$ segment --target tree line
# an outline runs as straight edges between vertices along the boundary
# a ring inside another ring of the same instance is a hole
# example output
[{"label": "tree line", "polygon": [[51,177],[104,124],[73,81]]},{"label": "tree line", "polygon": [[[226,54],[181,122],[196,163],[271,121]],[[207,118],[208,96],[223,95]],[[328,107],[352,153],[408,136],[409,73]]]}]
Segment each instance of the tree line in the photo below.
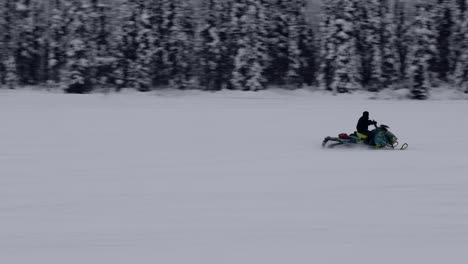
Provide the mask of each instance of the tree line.
[{"label": "tree line", "polygon": [[64,87],[68,93],[87,93],[97,89],[108,88],[118,91],[124,88],[132,88],[143,91],[167,87],[178,89],[199,89],[213,91],[224,89],[256,91],[273,86],[293,89],[312,85],[337,93],[344,93],[359,90],[380,91],[386,89],[409,88],[413,99],[426,99],[432,87],[448,85],[468,92],[468,0],[439,0],[435,3],[427,3],[410,6],[399,0],[324,0],[319,25],[312,25],[308,16],[306,0],[203,0],[200,6],[195,6],[184,0],[132,0],[117,2],[110,0],[4,0],[0,5],[0,85],[9,88],[27,85]]}]

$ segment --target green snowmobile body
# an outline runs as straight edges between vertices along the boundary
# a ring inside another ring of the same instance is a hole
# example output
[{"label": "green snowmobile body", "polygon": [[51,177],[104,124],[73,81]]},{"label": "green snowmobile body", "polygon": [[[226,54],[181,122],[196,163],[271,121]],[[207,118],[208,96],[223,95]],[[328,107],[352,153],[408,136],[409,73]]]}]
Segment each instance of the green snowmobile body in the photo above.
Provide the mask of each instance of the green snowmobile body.
[{"label": "green snowmobile body", "polygon": [[[329,141],[336,142],[328,147],[333,147],[341,145],[364,144],[378,149],[385,148],[390,148],[395,149],[398,145],[398,138],[394,134],[390,132],[388,126],[382,125],[372,130],[369,137],[365,135],[358,132],[355,132],[349,135],[347,134],[341,134],[337,137],[326,137],[322,144],[324,148]],[[405,143],[400,149],[406,149],[409,145]]]}]

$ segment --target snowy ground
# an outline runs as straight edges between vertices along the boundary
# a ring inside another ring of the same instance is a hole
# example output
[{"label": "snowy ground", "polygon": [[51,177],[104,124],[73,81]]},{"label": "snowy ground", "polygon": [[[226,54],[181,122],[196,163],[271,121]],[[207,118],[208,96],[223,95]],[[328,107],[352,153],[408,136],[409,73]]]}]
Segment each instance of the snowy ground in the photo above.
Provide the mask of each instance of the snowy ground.
[{"label": "snowy ground", "polygon": [[[468,263],[468,142],[467,101],[436,100],[423,102],[366,100],[359,96],[328,96],[304,91],[248,93],[225,92],[212,94],[198,92],[112,95],[95,94],[83,96],[2,90],[0,96],[0,263],[88,264],[101,263],[221,264],[277,264],[292,263],[361,264]],[[390,126],[401,141],[410,143],[408,151],[340,150],[322,150],[320,144],[324,136],[353,131],[362,110],[370,110],[371,117]]]}]

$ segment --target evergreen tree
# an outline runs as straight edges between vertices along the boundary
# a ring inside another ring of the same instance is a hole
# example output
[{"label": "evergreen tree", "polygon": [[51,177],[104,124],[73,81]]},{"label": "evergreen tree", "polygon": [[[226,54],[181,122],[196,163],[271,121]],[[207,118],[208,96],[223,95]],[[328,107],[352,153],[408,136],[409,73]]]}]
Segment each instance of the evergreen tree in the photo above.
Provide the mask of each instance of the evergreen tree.
[{"label": "evergreen tree", "polygon": [[18,76],[16,62],[15,57],[11,55],[6,58],[6,59],[4,63],[5,73],[5,82],[8,88],[13,90],[16,86],[18,82]]},{"label": "evergreen tree", "polygon": [[199,53],[201,68],[198,73],[199,73],[200,83],[203,89],[212,91],[219,90],[228,86],[228,83],[232,69],[232,61],[230,60],[228,32],[229,32],[228,3],[227,1],[212,0],[205,0],[202,4],[203,16],[202,14],[203,22],[199,33],[200,43]]},{"label": "evergreen tree", "polygon": [[468,5],[465,1],[459,1],[457,21],[456,30],[456,38],[455,49],[454,53],[456,53],[457,57],[455,61],[456,65],[455,72],[455,84],[463,89],[468,94],[468,16],[466,8]]},{"label": "evergreen tree", "polygon": [[126,86],[132,87],[142,91],[149,91],[153,83],[152,69],[156,51],[155,40],[156,33],[153,22],[154,16],[154,6],[149,2],[141,0],[132,0],[124,3],[121,8],[122,26],[118,34],[118,64],[117,68],[118,75],[117,79],[120,88]]},{"label": "evergreen tree", "polygon": [[195,50],[194,41],[194,34],[195,32],[192,7],[185,0],[162,0],[162,9],[163,13],[162,30],[161,38],[162,38],[163,59],[164,67],[166,68],[168,84],[172,87],[183,89],[187,88],[192,78],[193,72],[193,55]]},{"label": "evergreen tree", "polygon": [[149,91],[152,85],[151,65],[155,51],[154,46],[154,36],[153,27],[151,23],[152,19],[151,7],[149,6],[147,1],[139,0],[138,5],[138,10],[139,12],[137,18],[136,17],[138,31],[136,40],[137,44],[136,59],[136,74],[135,78],[138,90],[143,91]]},{"label": "evergreen tree", "polygon": [[363,0],[361,1],[354,1],[355,15],[356,13],[355,26],[356,50],[355,54],[358,64],[359,81],[362,87],[374,87],[379,75],[378,68],[376,68],[374,60],[379,53],[378,44],[378,37],[376,33],[377,22],[379,19],[375,17],[377,15],[375,3],[371,0]]},{"label": "evergreen tree", "polygon": [[355,89],[361,88],[359,83],[358,68],[358,64],[356,54],[357,47],[355,22],[356,6],[354,1],[340,0],[330,0],[325,3],[325,20],[322,26],[323,41],[322,52],[322,78],[321,76],[322,85],[328,90],[340,93],[345,93]]},{"label": "evergreen tree", "polygon": [[124,87],[136,87],[134,70],[136,65],[138,46],[137,39],[138,35],[137,12],[137,6],[135,1],[124,1],[120,8],[120,18],[121,22],[120,27],[117,33],[118,51],[117,58],[118,58],[115,75],[116,82],[119,90]]},{"label": "evergreen tree", "polygon": [[301,52],[301,62],[300,75],[303,80],[304,84],[311,86],[317,83],[317,75],[318,71],[317,62],[317,58],[318,54],[317,49],[318,48],[316,43],[315,34],[311,25],[305,25],[301,30],[300,34],[299,43],[299,49]]},{"label": "evergreen tree", "polygon": [[460,11],[456,12],[458,13],[460,17],[465,17],[465,15],[468,10],[468,1],[466,0],[455,0],[456,8]]},{"label": "evergreen tree", "polygon": [[92,75],[91,54],[89,45],[90,31],[88,23],[89,19],[88,12],[86,4],[79,0],[73,0],[67,14],[70,18],[70,36],[69,34],[70,41],[67,47],[67,65],[66,69],[67,85],[66,92],[71,93],[89,93],[92,89]]},{"label": "evergreen tree", "polygon": [[47,51],[46,81],[58,83],[62,81],[63,78],[62,73],[63,69],[66,65],[67,59],[66,51],[68,28],[67,11],[70,6],[69,2],[61,0],[54,0],[48,8],[51,8],[50,12],[49,29],[46,41],[48,50]]},{"label": "evergreen tree", "polygon": [[268,55],[269,61],[265,71],[265,76],[270,84],[279,85],[285,85],[288,87],[300,87],[307,81],[309,85],[315,80],[315,51],[314,34],[306,18],[306,0],[278,0],[267,6],[269,10],[268,14],[269,18],[268,27]]},{"label": "evergreen tree", "polygon": [[332,83],[332,90],[341,93],[349,92],[351,90],[360,88],[358,82],[357,64],[354,57],[356,50],[354,34],[354,12],[353,3],[347,0],[337,1],[342,8],[339,12],[337,20],[335,21],[336,33],[335,38],[337,47],[336,48],[336,66],[334,79]]},{"label": "evergreen tree", "polygon": [[[465,49],[461,54],[456,73],[455,74],[455,83],[465,91],[465,93],[468,93],[468,30],[466,30],[465,31],[465,38],[462,47],[466,48]],[[468,23],[465,23],[464,28],[468,29]]]},{"label": "evergreen tree", "polygon": [[456,2],[454,14],[454,21],[455,23],[453,31],[453,49],[451,61],[453,64],[454,82],[458,85],[462,87],[466,87],[466,80],[465,73],[467,65],[466,61],[467,55],[466,56],[468,45],[467,41],[468,11],[467,9],[468,5],[468,0],[457,0]]},{"label": "evergreen tree", "polygon": [[15,12],[17,17],[18,29],[18,38],[16,44],[16,65],[18,73],[19,82],[22,84],[29,84],[31,85],[38,84],[39,80],[39,71],[41,67],[41,56],[40,52],[41,32],[40,24],[38,20],[38,16],[39,12],[37,3],[30,0],[21,0],[16,2],[16,8]]},{"label": "evergreen tree", "polygon": [[357,26],[359,30],[356,34],[358,39],[357,55],[359,56],[361,70],[361,84],[372,91],[378,91],[389,87],[397,82],[397,64],[395,44],[395,28],[393,25],[393,17],[390,11],[388,0],[367,0],[357,2],[358,18]]},{"label": "evergreen tree", "polygon": [[89,15],[90,19],[87,24],[90,24],[90,36],[88,42],[88,46],[90,50],[90,65],[92,72],[91,80],[94,85],[106,85],[111,82],[113,70],[113,66],[115,63],[115,54],[110,43],[112,38],[111,36],[112,28],[110,24],[110,6],[103,0],[89,0]]},{"label": "evergreen tree", "polygon": [[370,4],[370,0],[364,0],[362,1],[354,1],[355,17],[356,17],[354,27],[355,27],[356,51],[355,55],[357,60],[357,65],[359,77],[359,81],[362,87],[368,87],[371,81],[372,73],[372,68],[373,54],[372,50],[373,46],[373,41],[371,41],[370,37],[373,31],[372,32],[371,14],[369,6]]},{"label": "evergreen tree", "polygon": [[8,88],[13,89],[17,84],[18,79],[17,68],[16,56],[14,56],[15,52],[16,42],[18,38],[17,35],[17,28],[13,27],[16,25],[15,16],[14,16],[16,8],[15,1],[13,0],[6,0],[1,4],[1,8],[0,10],[1,14],[0,21],[1,30],[0,34],[1,38],[0,67],[0,83],[6,84]]},{"label": "evergreen tree", "polygon": [[260,90],[266,88],[265,69],[267,61],[267,40],[266,36],[267,20],[264,0],[240,0],[233,3],[231,13],[233,32],[233,37],[237,39],[236,48],[237,49],[234,61],[234,69],[231,83],[233,88],[237,90],[254,91]]},{"label": "evergreen tree", "polygon": [[369,11],[369,30],[367,38],[369,42],[369,50],[366,51],[369,52],[370,77],[368,85],[370,91],[378,91],[380,87],[379,87],[383,82],[383,70],[382,66],[383,52],[383,28],[382,21],[385,11],[383,11],[380,5],[380,0],[370,0],[366,5]]},{"label": "evergreen tree", "polygon": [[7,20],[8,18],[5,12],[6,12],[6,4],[9,2],[7,1],[4,3],[0,3],[0,88],[1,88],[5,81],[5,63],[7,58],[9,54],[7,47],[6,39],[8,27],[7,26]]},{"label": "evergreen tree", "polygon": [[333,39],[334,37],[334,31],[332,25],[336,15],[334,11],[336,4],[337,0],[326,0],[323,4],[323,19],[320,24],[320,69],[319,82],[322,89],[331,90],[331,85],[333,78],[334,70],[335,66],[336,50],[335,44]]},{"label": "evergreen tree", "polygon": [[267,35],[268,41],[268,57],[269,59],[265,69],[265,76],[269,84],[280,86],[285,85],[289,67],[289,53],[290,43],[289,38],[291,26],[291,19],[289,10],[292,4],[290,0],[276,0],[269,5],[268,12],[270,23],[268,23]]},{"label": "evergreen tree", "polygon": [[391,87],[398,82],[398,62],[396,50],[395,45],[396,40],[395,27],[393,23],[394,18],[390,10],[389,4],[389,0],[378,0],[379,12],[380,18],[378,30],[380,39],[379,43],[379,47],[381,51],[381,58],[379,59],[380,63],[376,64],[381,68],[380,84],[380,88],[383,89]]},{"label": "evergreen tree", "polygon": [[288,25],[288,65],[287,80],[286,84],[291,87],[298,88],[302,87],[305,81],[305,78],[311,78],[315,75],[314,61],[314,53],[313,33],[307,22],[305,15],[306,4],[306,0],[291,0],[287,14],[289,18]]},{"label": "evergreen tree", "polygon": [[434,17],[435,21],[437,48],[437,54],[435,66],[435,70],[437,73],[440,80],[447,82],[449,75],[452,70],[451,59],[453,58],[452,54],[453,50],[452,43],[454,33],[453,30],[454,30],[455,8],[453,0],[438,0],[437,4],[434,11],[435,13]]},{"label": "evergreen tree", "polygon": [[414,99],[426,99],[428,96],[431,84],[430,79],[430,65],[432,60],[433,62],[436,52],[436,43],[434,30],[432,26],[431,12],[432,6],[425,4],[420,4],[416,6],[415,19],[412,26],[412,32],[413,40],[411,44],[410,71],[412,84],[411,97]]},{"label": "evergreen tree", "polygon": [[405,11],[406,8],[405,3],[399,0],[396,0],[394,6],[394,13],[395,37],[395,41],[396,57],[398,68],[398,78],[400,82],[406,81],[408,77],[407,73],[408,69],[408,58],[410,50],[410,42],[411,44],[409,26],[407,20],[407,15]]},{"label": "evergreen tree", "polygon": [[153,42],[151,45],[153,49],[151,53],[153,57],[152,59],[150,71],[152,76],[152,82],[153,86],[162,86],[167,85],[168,79],[168,74],[165,65],[165,59],[166,55],[164,47],[164,42],[165,40],[163,36],[165,32],[168,33],[164,29],[163,25],[164,21],[164,17],[163,2],[159,0],[151,1],[148,3],[149,7],[151,28],[152,33],[150,38]]}]

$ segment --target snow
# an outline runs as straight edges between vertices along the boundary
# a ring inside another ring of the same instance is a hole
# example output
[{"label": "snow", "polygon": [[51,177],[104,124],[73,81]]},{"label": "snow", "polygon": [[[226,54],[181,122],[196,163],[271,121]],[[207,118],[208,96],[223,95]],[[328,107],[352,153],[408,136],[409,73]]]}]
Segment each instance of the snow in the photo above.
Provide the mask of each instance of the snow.
[{"label": "snow", "polygon": [[[361,94],[335,97],[318,92],[298,91],[227,92],[214,93],[161,91],[148,94],[137,93],[77,95],[24,91],[0,90],[0,255],[3,263],[68,263],[168,263],[238,264],[329,263],[334,264],[465,263],[468,250],[468,182],[466,100],[397,101],[369,100]],[[353,131],[360,113],[369,110],[372,118],[389,125],[402,142],[409,142],[408,151],[385,151],[361,149],[321,149],[320,144],[324,136]]]}]

